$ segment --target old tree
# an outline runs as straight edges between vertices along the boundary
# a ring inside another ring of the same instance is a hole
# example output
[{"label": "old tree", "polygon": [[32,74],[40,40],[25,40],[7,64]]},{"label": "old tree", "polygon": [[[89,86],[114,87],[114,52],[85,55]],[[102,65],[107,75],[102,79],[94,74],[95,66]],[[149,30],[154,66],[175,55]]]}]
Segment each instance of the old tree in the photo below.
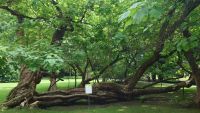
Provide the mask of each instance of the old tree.
[{"label": "old tree", "polygon": [[[0,0],[0,38],[1,42],[0,49],[0,73],[3,75],[11,74],[19,75],[19,81],[17,86],[11,90],[2,106],[10,108],[18,106],[39,107],[44,107],[58,105],[68,105],[90,97],[92,101],[98,103],[112,101],[120,101],[131,100],[142,95],[172,92],[178,90],[183,87],[189,87],[194,83],[196,86],[195,103],[200,106],[200,51],[200,40],[199,36],[200,30],[200,21],[198,21],[200,17],[200,0],[110,0]],[[81,82],[77,88],[61,90],[56,87],[57,81],[61,80],[62,73],[67,74],[70,69],[75,75],[76,80],[76,75],[81,76]],[[188,77],[188,80],[174,83],[167,87],[157,88],[152,88],[152,84],[142,87],[138,86],[138,81],[147,77],[155,82],[158,77],[158,82],[177,78]],[[43,93],[37,93],[36,87],[44,76],[50,78],[50,84],[47,92]],[[98,81],[93,86],[94,94],[88,95],[84,93],[84,85],[92,81]],[[16,73],[12,72],[16,69]]]}]

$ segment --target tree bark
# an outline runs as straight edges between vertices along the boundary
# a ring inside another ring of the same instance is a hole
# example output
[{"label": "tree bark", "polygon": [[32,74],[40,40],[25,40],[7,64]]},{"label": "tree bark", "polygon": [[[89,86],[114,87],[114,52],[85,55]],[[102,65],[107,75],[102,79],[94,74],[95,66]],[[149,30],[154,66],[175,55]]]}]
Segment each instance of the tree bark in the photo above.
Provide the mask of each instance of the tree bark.
[{"label": "tree bark", "polygon": [[20,79],[20,80],[17,86],[11,90],[8,96],[7,95],[7,99],[6,101],[3,105],[7,107],[13,107],[21,105],[22,106],[26,106],[28,103],[33,97],[36,92],[35,93],[36,85],[40,83],[42,77],[40,73],[38,72],[33,72],[29,70],[28,69],[26,66],[22,66],[21,70]]},{"label": "tree bark", "polygon": [[87,69],[89,64],[88,59],[86,63],[86,64],[83,70],[81,68],[79,65],[75,65],[80,74],[82,79],[80,84],[79,87],[84,87],[85,85],[85,84],[89,83],[85,81],[86,77]]},{"label": "tree bark", "polygon": [[50,85],[48,89],[48,91],[53,91],[57,90],[57,81],[56,77],[57,79],[57,74],[53,72],[52,73],[50,77]]}]

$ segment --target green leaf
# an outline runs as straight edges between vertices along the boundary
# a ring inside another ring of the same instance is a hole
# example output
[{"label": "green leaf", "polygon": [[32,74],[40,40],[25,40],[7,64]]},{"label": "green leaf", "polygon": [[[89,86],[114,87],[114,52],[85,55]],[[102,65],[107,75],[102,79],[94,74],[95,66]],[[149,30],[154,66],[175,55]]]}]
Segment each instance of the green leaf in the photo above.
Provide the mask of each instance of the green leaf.
[{"label": "green leaf", "polygon": [[139,9],[133,17],[134,23],[138,24],[145,20],[148,14],[148,9],[143,7],[144,8]]},{"label": "green leaf", "polygon": [[138,7],[139,6],[143,5],[143,2],[137,2],[133,4],[130,8],[130,9],[134,9]]},{"label": "green leaf", "polygon": [[133,22],[131,18],[129,18],[125,23],[125,28],[126,28],[132,24],[133,24]]},{"label": "green leaf", "polygon": [[162,13],[160,10],[154,8],[152,9],[151,9],[149,13],[152,19],[153,18],[159,19],[161,17]]},{"label": "green leaf", "polygon": [[127,18],[128,16],[129,18],[130,11],[128,9],[128,11],[124,13],[121,15],[120,14],[120,19],[119,17],[118,22],[120,22]]}]

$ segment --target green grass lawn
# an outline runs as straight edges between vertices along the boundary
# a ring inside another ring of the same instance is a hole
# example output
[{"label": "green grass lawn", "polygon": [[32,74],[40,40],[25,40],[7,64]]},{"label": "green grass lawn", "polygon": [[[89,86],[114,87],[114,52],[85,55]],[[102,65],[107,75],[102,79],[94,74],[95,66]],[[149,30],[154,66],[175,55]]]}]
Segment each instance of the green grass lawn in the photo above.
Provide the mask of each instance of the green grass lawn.
[{"label": "green grass lawn", "polygon": [[[166,94],[153,95],[143,96],[139,98],[142,99],[138,101],[126,102],[115,103],[103,105],[91,105],[88,109],[88,105],[77,105],[58,107],[52,107],[45,109],[28,109],[22,108],[24,109],[17,108],[1,111],[0,112],[3,113],[199,113],[200,109],[185,107],[181,105],[184,104],[184,100],[188,102],[187,98],[191,100],[192,97],[190,95],[194,93],[194,87],[187,89],[185,89],[185,94],[183,97],[182,91],[175,92]],[[4,101],[6,97],[6,96],[11,89],[17,85],[17,83],[0,83],[0,103]],[[159,96],[163,96],[168,97],[169,101],[161,103],[157,102],[141,101],[141,100],[151,96],[154,97]],[[58,82],[58,88],[61,89],[71,88],[74,87],[74,80],[69,80],[66,79],[63,81]],[[45,79],[37,86],[37,92],[42,92],[46,91],[49,85],[49,81]],[[68,80],[69,81],[69,85],[68,82]],[[178,104],[181,103],[183,104]]]}]

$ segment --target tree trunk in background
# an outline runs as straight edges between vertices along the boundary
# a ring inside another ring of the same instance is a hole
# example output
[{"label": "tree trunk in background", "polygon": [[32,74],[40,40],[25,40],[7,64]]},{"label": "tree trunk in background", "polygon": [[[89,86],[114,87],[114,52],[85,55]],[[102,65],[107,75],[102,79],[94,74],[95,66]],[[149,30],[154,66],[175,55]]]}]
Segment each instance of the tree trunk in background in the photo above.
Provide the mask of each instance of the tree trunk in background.
[{"label": "tree trunk in background", "polygon": [[50,77],[50,85],[48,89],[48,91],[53,91],[57,90],[57,84],[56,77],[57,79],[57,74],[53,72]]},{"label": "tree trunk in background", "polygon": [[150,76],[152,77],[152,81],[155,82],[156,80],[156,76],[157,75],[153,74]]},{"label": "tree trunk in background", "polygon": [[159,81],[163,81],[164,78],[162,77],[164,76],[158,75],[158,79]]},{"label": "tree trunk in background", "polygon": [[80,84],[80,87],[84,87],[86,83],[87,85],[89,82],[88,80],[87,82],[86,75],[87,77],[86,73],[83,73],[82,76],[82,80]]},{"label": "tree trunk in background", "polygon": [[74,70],[75,82],[75,89],[77,86],[77,74],[76,70]]},{"label": "tree trunk in background", "polygon": [[36,92],[35,89],[36,89],[36,85],[40,83],[42,77],[40,73],[38,72],[33,72],[29,70],[28,70],[26,66],[22,66],[21,70],[20,79],[20,80],[16,87],[12,89],[7,97],[7,99],[5,103],[2,105],[9,107],[13,107],[18,105],[25,106],[27,105],[25,104],[29,104],[28,103],[33,97]]}]

